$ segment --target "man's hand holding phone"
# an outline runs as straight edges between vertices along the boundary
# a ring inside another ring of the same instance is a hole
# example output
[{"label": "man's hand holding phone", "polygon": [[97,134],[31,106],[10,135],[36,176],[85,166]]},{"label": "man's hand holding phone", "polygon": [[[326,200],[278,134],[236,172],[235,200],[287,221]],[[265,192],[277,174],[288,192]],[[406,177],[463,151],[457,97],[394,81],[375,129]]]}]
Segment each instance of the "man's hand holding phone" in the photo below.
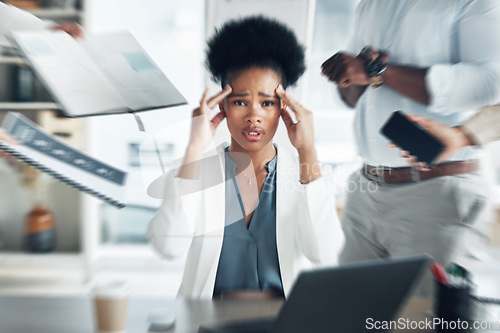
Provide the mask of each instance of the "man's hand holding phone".
[{"label": "man's hand holding phone", "polygon": [[402,156],[408,158],[413,165],[417,164],[420,169],[425,169],[434,165],[441,161],[451,153],[446,151],[446,147],[440,138],[427,131],[425,127],[419,123],[411,120],[402,111],[395,111],[381,129],[381,133],[392,142],[392,146],[396,145],[403,149]]},{"label": "man's hand holding phone", "polygon": [[[418,125],[441,142],[444,146],[443,150],[436,158],[434,162],[436,164],[441,162],[458,150],[469,145],[476,145],[476,144],[462,126],[451,127],[429,119],[411,114],[405,114],[406,118],[412,122]],[[411,164],[416,165],[423,171],[430,170],[421,162],[419,162],[418,158],[407,151],[403,150],[401,153],[402,157],[409,159]],[[398,146],[392,143],[391,142],[390,147],[396,147]]]}]

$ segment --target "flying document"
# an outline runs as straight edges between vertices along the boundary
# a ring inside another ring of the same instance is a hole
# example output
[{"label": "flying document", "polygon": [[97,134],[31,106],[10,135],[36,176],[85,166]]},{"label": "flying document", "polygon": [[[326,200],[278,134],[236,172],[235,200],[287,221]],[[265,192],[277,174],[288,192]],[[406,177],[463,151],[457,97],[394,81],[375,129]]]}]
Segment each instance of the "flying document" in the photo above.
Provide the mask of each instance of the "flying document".
[{"label": "flying document", "polygon": [[79,117],[97,115],[136,112],[187,104],[185,99],[143,49],[130,32],[124,31],[86,36],[84,40],[78,41],[63,31],[14,31],[7,36],[11,43],[26,62],[57,104],[66,117]]}]

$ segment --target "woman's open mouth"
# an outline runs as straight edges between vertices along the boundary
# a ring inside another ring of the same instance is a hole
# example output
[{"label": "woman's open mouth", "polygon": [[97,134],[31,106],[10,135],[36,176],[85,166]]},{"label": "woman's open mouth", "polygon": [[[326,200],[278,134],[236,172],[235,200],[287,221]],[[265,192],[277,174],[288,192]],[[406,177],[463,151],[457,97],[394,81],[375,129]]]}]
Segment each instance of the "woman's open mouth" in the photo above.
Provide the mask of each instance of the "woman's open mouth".
[{"label": "woman's open mouth", "polygon": [[252,142],[256,142],[260,140],[263,136],[265,133],[265,131],[263,129],[259,128],[245,128],[242,132],[242,133],[247,140]]}]

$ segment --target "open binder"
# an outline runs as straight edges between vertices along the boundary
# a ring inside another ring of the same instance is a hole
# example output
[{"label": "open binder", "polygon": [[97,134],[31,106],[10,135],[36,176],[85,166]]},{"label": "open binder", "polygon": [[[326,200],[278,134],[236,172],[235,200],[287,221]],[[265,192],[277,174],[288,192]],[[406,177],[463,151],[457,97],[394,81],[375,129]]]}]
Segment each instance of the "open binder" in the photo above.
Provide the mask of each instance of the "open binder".
[{"label": "open binder", "polygon": [[126,207],[122,200],[127,173],[100,161],[66,144],[48,133],[25,117],[18,113],[9,112],[2,123],[2,128],[20,143],[16,145],[12,145],[0,140],[0,148],[16,158],[35,167],[68,184],[79,190],[95,196],[108,203],[119,208]]},{"label": "open binder", "polygon": [[188,103],[142,48],[132,34],[126,31],[87,36],[83,41],[78,41],[62,31],[14,31],[7,36],[12,45],[16,47],[20,55],[24,59],[66,116],[72,117],[133,112],[176,106]]}]

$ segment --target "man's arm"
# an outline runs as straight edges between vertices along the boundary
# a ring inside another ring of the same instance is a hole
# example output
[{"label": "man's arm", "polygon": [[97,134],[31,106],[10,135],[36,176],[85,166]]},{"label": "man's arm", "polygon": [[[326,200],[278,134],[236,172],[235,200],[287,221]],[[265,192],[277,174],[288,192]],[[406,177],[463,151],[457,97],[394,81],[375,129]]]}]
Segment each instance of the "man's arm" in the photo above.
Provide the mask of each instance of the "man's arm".
[{"label": "man's arm", "polygon": [[[379,59],[384,63],[388,62],[389,54],[369,48],[365,48],[356,56],[346,53],[337,53],[322,64],[322,74],[326,76],[329,80],[337,83],[339,92],[342,98],[347,105],[354,107],[361,96],[371,81],[366,69],[366,65],[370,60]],[[427,90],[425,78],[428,69],[406,66],[389,64],[378,77],[382,80],[382,84],[405,96],[428,106],[430,97]]]},{"label": "man's arm", "polygon": [[341,97],[345,104],[352,108],[354,108],[357,103],[357,102],[366,89],[367,87],[368,86],[352,85],[350,86],[345,88],[338,86],[337,88]]},{"label": "man's arm", "polygon": [[[425,77],[427,69],[405,66],[393,65],[389,65],[382,76],[384,82],[383,84],[397,92],[414,100],[420,103],[427,105],[429,104],[429,95],[425,83]],[[357,102],[368,86],[366,85],[351,85],[347,87],[338,86],[338,90],[344,102],[351,107],[355,107]]]},{"label": "man's arm", "polygon": [[427,70],[426,68],[419,68],[407,66],[393,65],[388,65],[382,76],[383,82],[384,85],[405,96],[415,101],[428,106],[430,98],[427,89],[425,81],[425,77]]}]

